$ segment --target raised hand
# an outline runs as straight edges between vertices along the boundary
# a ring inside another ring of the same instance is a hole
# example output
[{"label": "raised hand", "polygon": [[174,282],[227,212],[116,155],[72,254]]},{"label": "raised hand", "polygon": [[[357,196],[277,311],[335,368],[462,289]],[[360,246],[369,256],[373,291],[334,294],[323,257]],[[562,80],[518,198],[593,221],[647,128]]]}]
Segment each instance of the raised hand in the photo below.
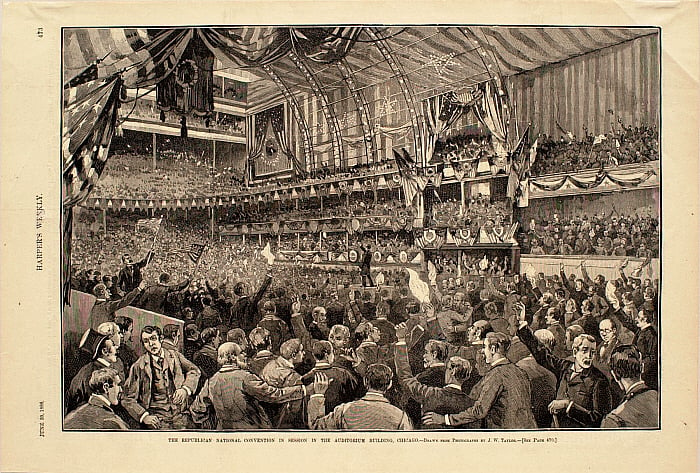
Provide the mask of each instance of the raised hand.
[{"label": "raised hand", "polygon": [[318,394],[324,395],[327,390],[331,381],[325,374],[321,373],[316,373],[314,378],[313,387],[313,393]]}]

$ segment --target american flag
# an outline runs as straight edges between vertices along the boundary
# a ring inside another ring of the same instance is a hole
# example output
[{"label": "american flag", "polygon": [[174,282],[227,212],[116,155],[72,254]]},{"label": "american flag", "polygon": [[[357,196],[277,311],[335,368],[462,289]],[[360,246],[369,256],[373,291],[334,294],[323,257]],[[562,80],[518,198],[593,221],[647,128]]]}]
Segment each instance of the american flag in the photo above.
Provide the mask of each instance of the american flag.
[{"label": "american flag", "polygon": [[63,133],[62,140],[63,164],[63,265],[63,292],[66,303],[70,304],[71,245],[72,235],[72,208],[85,201],[96,183],[106,164],[109,148],[116,124],[120,102],[119,98],[122,81],[120,77],[115,76],[105,80],[97,80],[66,89],[64,95]]},{"label": "american flag", "polygon": [[106,164],[110,144],[116,125],[120,103],[119,97],[122,81],[117,75],[104,81],[100,80],[93,81],[65,90],[62,145],[63,159],[63,206],[71,207],[84,201],[96,183]]},{"label": "american flag", "polygon": [[427,179],[423,176],[418,176],[411,168],[415,161],[410,156],[405,148],[402,151],[403,155],[394,150],[393,151],[401,179],[405,197],[405,203],[406,207],[412,207],[416,195],[424,190],[427,184]]},{"label": "american flag", "polygon": [[203,253],[206,246],[205,244],[201,244],[193,243],[190,249],[187,253],[190,259],[194,264],[198,263]]}]

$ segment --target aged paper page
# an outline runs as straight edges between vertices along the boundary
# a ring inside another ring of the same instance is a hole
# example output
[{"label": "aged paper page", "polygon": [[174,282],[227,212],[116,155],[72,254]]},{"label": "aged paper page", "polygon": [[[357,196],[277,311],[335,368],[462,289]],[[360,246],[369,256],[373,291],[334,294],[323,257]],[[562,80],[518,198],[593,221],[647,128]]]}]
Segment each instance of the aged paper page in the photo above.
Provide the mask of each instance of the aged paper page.
[{"label": "aged paper page", "polygon": [[[92,472],[104,469],[127,472],[170,471],[365,471],[370,472],[499,470],[507,468],[519,471],[697,472],[698,272],[698,79],[698,3],[689,1],[570,1],[482,2],[297,1],[165,2],[12,2],[3,4],[0,190],[1,273],[0,282],[0,471]],[[61,289],[61,92],[62,28],[75,27],[257,25],[294,25],[501,25],[661,27],[661,254],[661,430],[632,431],[438,431],[370,433],[320,432],[315,431],[243,433],[207,432],[71,432],[63,431]]]}]

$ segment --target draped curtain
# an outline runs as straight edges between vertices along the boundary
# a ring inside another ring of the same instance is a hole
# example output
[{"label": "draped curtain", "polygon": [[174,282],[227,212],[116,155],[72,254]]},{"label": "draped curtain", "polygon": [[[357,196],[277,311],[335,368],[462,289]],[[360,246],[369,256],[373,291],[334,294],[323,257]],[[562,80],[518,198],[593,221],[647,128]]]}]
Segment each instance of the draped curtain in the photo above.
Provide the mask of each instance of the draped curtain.
[{"label": "draped curtain", "polygon": [[504,158],[508,155],[508,150],[507,116],[505,111],[507,98],[499,92],[499,88],[494,81],[488,81],[483,83],[479,84],[478,89],[479,96],[472,108],[478,120],[490,131],[495,152],[499,157]]},{"label": "draped curtain", "polygon": [[429,163],[432,158],[436,143],[441,135],[448,129],[462,116],[464,108],[456,103],[453,94],[443,94],[429,98],[423,102],[423,109],[426,120],[425,125],[427,129],[424,135],[426,138],[423,143],[423,157],[424,155]]},{"label": "draped curtain", "polygon": [[282,152],[289,160],[292,163],[297,175],[303,177],[305,174],[302,164],[291,149],[289,143],[285,128],[284,113],[284,108],[281,104],[276,107],[270,109],[270,119],[275,136]]},{"label": "draped curtain", "polygon": [[264,151],[265,140],[273,109],[268,109],[254,115],[255,121],[254,134],[249,155],[248,158],[251,163],[261,156]]},{"label": "draped curtain", "polygon": [[195,31],[214,54],[225,62],[232,62],[235,67],[252,67],[272,64],[292,51],[314,62],[325,64],[333,63],[343,58],[355,44],[363,29],[355,27],[315,28],[243,27],[245,28],[200,28]]}]

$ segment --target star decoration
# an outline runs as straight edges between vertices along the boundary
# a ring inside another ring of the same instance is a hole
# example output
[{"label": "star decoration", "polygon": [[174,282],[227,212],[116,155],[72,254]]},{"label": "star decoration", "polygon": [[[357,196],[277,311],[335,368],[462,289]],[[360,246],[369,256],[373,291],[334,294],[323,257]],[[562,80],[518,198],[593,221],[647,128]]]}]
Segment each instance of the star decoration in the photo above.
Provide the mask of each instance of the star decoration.
[{"label": "star decoration", "polygon": [[440,56],[432,54],[429,55],[431,59],[427,64],[435,69],[436,73],[442,76],[449,71],[450,66],[454,66],[459,64],[451,59],[455,56],[455,52]]}]

